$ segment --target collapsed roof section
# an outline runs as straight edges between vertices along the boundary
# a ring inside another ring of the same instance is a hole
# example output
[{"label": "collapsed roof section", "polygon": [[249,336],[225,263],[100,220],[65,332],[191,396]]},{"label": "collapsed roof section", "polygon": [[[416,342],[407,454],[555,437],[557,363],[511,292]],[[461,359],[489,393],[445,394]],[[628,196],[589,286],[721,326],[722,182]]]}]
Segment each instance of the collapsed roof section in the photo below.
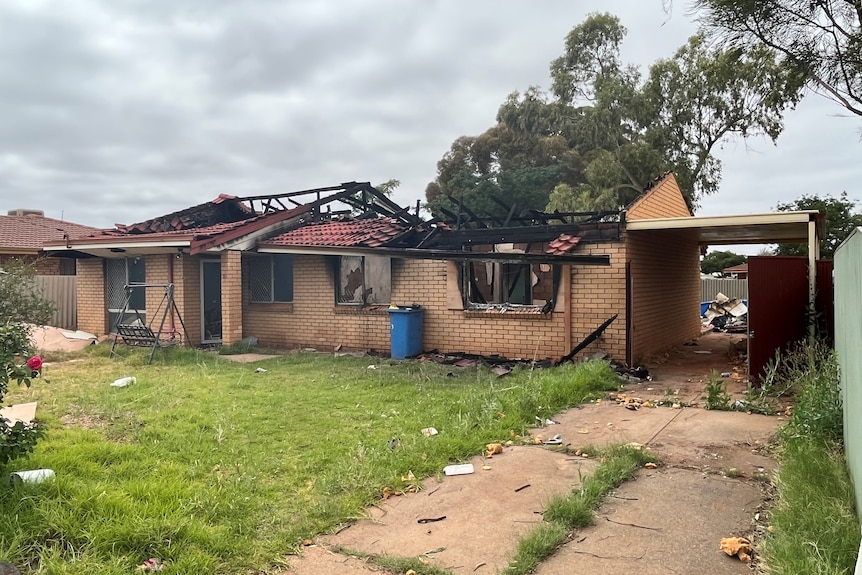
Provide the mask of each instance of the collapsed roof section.
[{"label": "collapsed roof section", "polygon": [[[619,239],[623,220],[619,212],[544,213],[533,210],[515,216],[513,208],[504,220],[479,218],[465,206],[443,218],[424,220],[419,216],[419,205],[413,210],[399,206],[369,183],[350,182],[335,186],[278,194],[238,197],[221,194],[212,201],[131,225],[118,225],[114,228],[45,246],[49,255],[72,257],[120,257],[166,253],[217,253],[227,249],[271,253],[309,253],[332,254],[367,253],[406,258],[495,261],[514,263],[572,263],[594,265],[609,265],[608,256],[574,254],[580,242]],[[524,249],[497,250],[498,244],[520,244]]]}]

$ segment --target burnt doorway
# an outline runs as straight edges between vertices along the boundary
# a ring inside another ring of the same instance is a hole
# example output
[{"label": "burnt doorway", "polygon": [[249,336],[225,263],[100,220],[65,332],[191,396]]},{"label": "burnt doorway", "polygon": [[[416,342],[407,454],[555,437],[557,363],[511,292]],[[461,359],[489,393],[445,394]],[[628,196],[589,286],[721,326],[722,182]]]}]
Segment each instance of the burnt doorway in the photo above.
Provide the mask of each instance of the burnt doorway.
[{"label": "burnt doorway", "polygon": [[204,258],[201,262],[201,343],[220,343],[222,339],[222,313],[221,290],[221,261],[216,259],[210,260]]}]

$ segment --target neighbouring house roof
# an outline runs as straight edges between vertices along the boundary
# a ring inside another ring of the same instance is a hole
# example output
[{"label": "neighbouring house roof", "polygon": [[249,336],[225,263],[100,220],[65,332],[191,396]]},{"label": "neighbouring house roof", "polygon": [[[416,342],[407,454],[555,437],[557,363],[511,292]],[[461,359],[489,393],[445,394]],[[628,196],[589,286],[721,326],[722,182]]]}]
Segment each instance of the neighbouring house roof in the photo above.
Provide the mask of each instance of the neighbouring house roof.
[{"label": "neighbouring house roof", "polygon": [[0,216],[0,253],[13,254],[38,254],[45,243],[52,242],[62,242],[67,238],[97,232],[98,228],[88,226],[55,219],[35,214],[26,215],[10,215]]},{"label": "neighbouring house roof", "polygon": [[734,266],[728,267],[723,269],[722,272],[726,274],[741,273],[748,273],[748,263],[743,263]]}]

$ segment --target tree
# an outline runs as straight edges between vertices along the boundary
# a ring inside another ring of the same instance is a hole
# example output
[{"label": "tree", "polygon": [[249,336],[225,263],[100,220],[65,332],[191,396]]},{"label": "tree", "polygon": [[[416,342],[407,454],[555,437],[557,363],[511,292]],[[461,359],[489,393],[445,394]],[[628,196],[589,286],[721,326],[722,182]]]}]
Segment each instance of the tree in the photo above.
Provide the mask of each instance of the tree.
[{"label": "tree", "polygon": [[12,322],[21,322],[35,324],[46,324],[50,319],[55,309],[54,303],[43,298],[39,286],[36,282],[36,272],[35,263],[28,263],[20,259],[14,258],[5,262],[0,274],[0,325]]},{"label": "tree", "polygon": [[627,32],[616,17],[608,14],[593,14],[566,36],[564,54],[551,63],[552,90],[549,94],[534,86],[522,94],[514,91],[498,109],[497,124],[476,137],[459,137],[438,164],[437,177],[426,189],[427,206],[433,213],[443,208],[456,209],[460,201],[479,214],[501,218],[513,210],[574,208],[578,211],[624,208],[647,188],[654,178],[672,169],[691,203],[717,190],[721,165],[711,150],[729,138],[764,134],[775,140],[781,131],[783,110],[797,101],[800,84],[775,62],[770,51],[763,49],[716,50],[708,46],[703,36],[694,36],[669,59],[655,62],[644,80],[636,68],[622,63],[618,49]]},{"label": "tree", "polygon": [[[777,211],[817,210],[825,214],[825,233],[820,242],[820,257],[824,259],[832,259],[837,248],[850,233],[857,227],[862,225],[862,214],[855,212],[856,202],[848,197],[845,191],[837,198],[827,195],[822,197],[816,194],[812,195],[803,195],[792,202],[786,203],[780,203],[775,207]],[[806,243],[800,244],[779,244],[774,253],[778,255],[807,255],[809,250]]]},{"label": "tree", "polygon": [[727,268],[745,263],[747,260],[746,256],[729,251],[721,251],[715,250],[705,255],[701,262],[701,273],[710,274],[716,272],[720,272]]},{"label": "tree", "polygon": [[833,100],[855,115],[862,116],[862,4],[857,0],[696,0],[694,6],[702,12],[701,21],[707,30],[723,40],[728,46],[741,48],[764,47],[774,52],[783,64],[790,68],[815,91]]}]

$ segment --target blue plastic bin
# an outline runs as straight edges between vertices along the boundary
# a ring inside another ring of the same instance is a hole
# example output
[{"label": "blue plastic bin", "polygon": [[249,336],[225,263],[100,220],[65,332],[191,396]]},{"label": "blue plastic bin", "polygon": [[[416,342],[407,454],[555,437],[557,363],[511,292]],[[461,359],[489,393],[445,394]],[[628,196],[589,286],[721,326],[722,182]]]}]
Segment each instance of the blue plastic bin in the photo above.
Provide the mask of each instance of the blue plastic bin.
[{"label": "blue plastic bin", "polygon": [[419,308],[388,308],[390,321],[391,357],[395,359],[402,359],[419,354],[422,350],[423,309]]}]

